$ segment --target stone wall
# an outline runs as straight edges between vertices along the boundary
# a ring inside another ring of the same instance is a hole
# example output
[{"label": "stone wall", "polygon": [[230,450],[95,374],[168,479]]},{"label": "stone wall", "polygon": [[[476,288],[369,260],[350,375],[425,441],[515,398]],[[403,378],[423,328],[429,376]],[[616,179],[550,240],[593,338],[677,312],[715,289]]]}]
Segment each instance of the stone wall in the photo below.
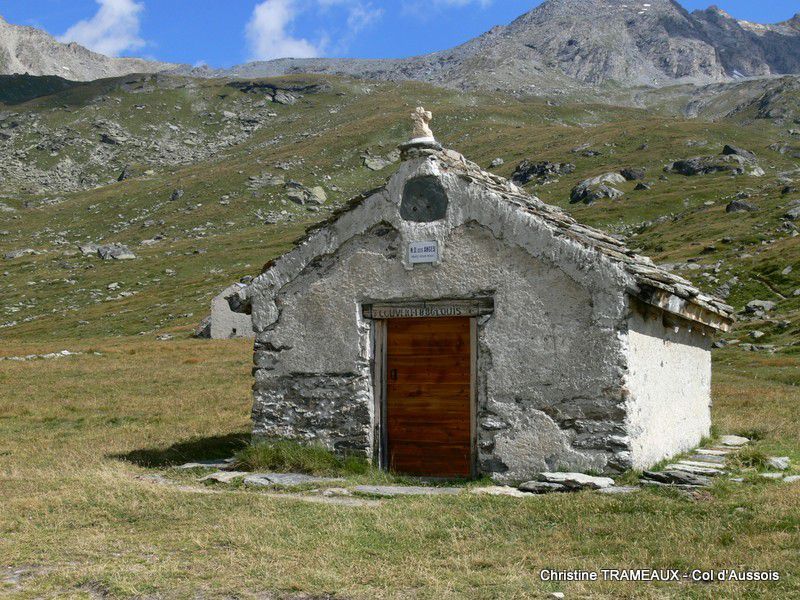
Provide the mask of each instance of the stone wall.
[{"label": "stone wall", "polygon": [[627,352],[628,372],[624,382],[629,395],[626,408],[633,467],[646,468],[664,459],[697,446],[702,438],[710,434],[711,420],[711,344],[713,340],[704,327],[685,321],[668,321],[665,325],[662,311],[651,309],[633,311],[628,323]]},{"label": "stone wall", "polygon": [[[652,436],[656,412],[627,417],[638,402],[655,407],[658,401],[641,389],[647,360],[659,360],[658,348],[646,348],[646,334],[635,324],[629,325],[629,290],[636,286],[628,271],[572,236],[562,234],[520,204],[513,187],[505,188],[453,172],[435,160],[421,158],[404,162],[385,188],[364,197],[274,263],[248,289],[256,332],[254,431],[261,436],[289,436],[376,456],[375,400],[372,389],[373,323],[360,315],[363,304],[493,296],[495,312],[478,320],[477,424],[479,471],[505,481],[523,480],[542,470],[616,471],[643,464],[671,447]],[[435,264],[410,265],[406,251],[411,241],[437,240],[441,256]],[[427,186],[442,187],[421,200],[436,199],[430,206],[407,192],[406,182],[425,177]],[[417,218],[402,217],[400,207],[404,197],[415,201]],[[693,424],[685,438],[693,438],[706,424]],[[693,360],[708,361],[702,351]],[[631,435],[639,445],[634,452]]]}]

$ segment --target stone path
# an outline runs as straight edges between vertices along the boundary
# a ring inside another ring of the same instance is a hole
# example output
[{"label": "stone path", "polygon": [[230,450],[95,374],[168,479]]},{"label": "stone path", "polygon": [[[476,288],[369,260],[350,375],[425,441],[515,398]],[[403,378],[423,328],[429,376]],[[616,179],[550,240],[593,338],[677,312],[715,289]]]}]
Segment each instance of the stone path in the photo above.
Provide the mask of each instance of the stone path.
[{"label": "stone path", "polygon": [[[499,485],[479,487],[441,487],[422,485],[358,485],[351,489],[335,485],[344,482],[342,478],[313,476],[299,473],[252,473],[233,470],[234,459],[189,462],[176,468],[183,470],[204,468],[218,470],[200,477],[198,481],[202,483],[211,482],[226,484],[241,480],[246,486],[268,490],[273,489],[277,492],[261,492],[271,497],[292,498],[309,502],[359,506],[368,506],[381,502],[374,499],[369,500],[363,497],[391,498],[415,496],[438,496],[468,493],[475,495],[531,498],[550,493],[564,493],[587,490],[609,495],[621,495],[634,493],[646,486],[665,487],[691,492],[712,485],[714,478],[731,476],[729,458],[751,442],[742,436],[724,435],[713,446],[697,448],[685,458],[666,465],[662,469],[644,471],[637,486],[617,486],[613,479],[577,473],[545,472],[538,474],[536,479],[522,483],[517,487]],[[791,463],[788,457],[771,457],[768,463],[773,472],[760,473],[760,477],[791,483],[800,482],[800,475],[786,475]],[[158,475],[139,477],[155,483],[174,485],[178,489],[200,493],[216,493],[220,491],[208,486],[187,486]],[[288,493],[292,488],[311,485],[318,488]],[[729,479],[735,482],[744,482],[743,477]]]},{"label": "stone path", "polygon": [[[711,486],[714,478],[730,475],[731,470],[728,464],[729,457],[749,444],[750,440],[744,437],[731,435],[721,436],[717,444],[709,448],[696,448],[689,457],[668,465],[662,471],[645,471],[640,481],[641,485],[671,486],[680,489],[694,489]],[[760,477],[793,483],[800,480],[800,476],[787,476],[781,472],[761,473]],[[790,461],[788,457],[771,457],[768,462],[769,466],[780,471],[788,470],[790,466]],[[742,482],[744,478],[732,478],[731,481]]]}]

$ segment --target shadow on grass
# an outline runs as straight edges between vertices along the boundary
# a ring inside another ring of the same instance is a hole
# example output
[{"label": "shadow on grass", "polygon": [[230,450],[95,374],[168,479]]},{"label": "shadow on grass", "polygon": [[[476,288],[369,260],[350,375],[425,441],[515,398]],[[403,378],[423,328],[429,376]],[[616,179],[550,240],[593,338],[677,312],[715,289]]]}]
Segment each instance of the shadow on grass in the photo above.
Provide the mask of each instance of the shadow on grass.
[{"label": "shadow on grass", "polygon": [[196,438],[180,442],[165,448],[154,448],[134,450],[127,453],[109,455],[109,458],[126,461],[147,468],[161,468],[179,465],[187,462],[228,458],[249,444],[250,438],[250,432],[242,432],[227,435],[203,438]]}]

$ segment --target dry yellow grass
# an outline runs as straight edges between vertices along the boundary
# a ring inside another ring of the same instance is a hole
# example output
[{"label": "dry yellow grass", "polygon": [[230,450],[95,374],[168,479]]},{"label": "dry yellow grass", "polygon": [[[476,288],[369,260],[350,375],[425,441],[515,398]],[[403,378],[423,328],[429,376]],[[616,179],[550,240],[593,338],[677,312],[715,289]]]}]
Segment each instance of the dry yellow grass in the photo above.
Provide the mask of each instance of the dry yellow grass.
[{"label": "dry yellow grass", "polygon": [[[65,343],[67,349],[101,352],[48,361],[0,364],[0,574],[23,569],[19,581],[0,587],[0,593],[22,598],[62,596],[107,597],[159,596],[169,598],[258,597],[330,594],[340,598],[534,598],[559,589],[572,598],[751,598],[800,596],[800,486],[781,484],[718,485],[711,494],[693,501],[669,492],[646,491],[620,498],[588,494],[517,499],[470,496],[385,501],[375,506],[352,507],[306,503],[239,489],[218,494],[144,482],[135,476],[163,472],[163,465],[228,453],[248,433],[250,343],[177,340],[166,342],[128,338]],[[772,359],[729,352],[719,356],[715,380],[715,419],[721,430],[761,432],[763,448],[787,451],[799,461],[800,417],[797,389],[799,359]],[[638,584],[602,583],[546,584],[539,581],[539,569],[597,569],[610,567],[693,568],[761,568],[781,571],[781,582],[766,584]],[[5,356],[60,349],[45,344],[4,346]]]}]

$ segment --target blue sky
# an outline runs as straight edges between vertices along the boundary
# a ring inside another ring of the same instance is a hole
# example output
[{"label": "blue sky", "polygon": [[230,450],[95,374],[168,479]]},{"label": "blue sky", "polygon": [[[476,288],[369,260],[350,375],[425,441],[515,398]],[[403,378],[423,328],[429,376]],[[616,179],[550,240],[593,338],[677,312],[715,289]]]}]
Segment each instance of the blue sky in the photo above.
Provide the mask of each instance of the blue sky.
[{"label": "blue sky", "polygon": [[[480,34],[498,24],[505,24],[539,4],[538,0],[32,0],[2,0],[0,13],[8,22],[39,27],[65,41],[73,40],[108,55],[141,56],[172,62],[228,66],[249,60],[291,55],[300,56],[401,57],[448,48]],[[711,1],[738,18],[762,22],[778,22],[792,17],[800,8],[796,0],[682,0],[682,4],[689,10],[707,7]]]}]

